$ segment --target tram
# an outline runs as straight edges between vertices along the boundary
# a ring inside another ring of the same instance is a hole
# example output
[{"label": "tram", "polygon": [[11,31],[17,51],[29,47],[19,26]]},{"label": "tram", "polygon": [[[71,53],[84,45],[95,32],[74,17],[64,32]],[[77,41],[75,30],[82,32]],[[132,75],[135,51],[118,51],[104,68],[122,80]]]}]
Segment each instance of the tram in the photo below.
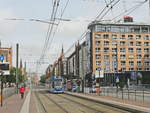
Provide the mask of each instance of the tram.
[{"label": "tram", "polygon": [[50,90],[49,89],[50,93],[64,93],[63,80],[63,78],[54,76],[50,78],[50,82],[49,86]]}]

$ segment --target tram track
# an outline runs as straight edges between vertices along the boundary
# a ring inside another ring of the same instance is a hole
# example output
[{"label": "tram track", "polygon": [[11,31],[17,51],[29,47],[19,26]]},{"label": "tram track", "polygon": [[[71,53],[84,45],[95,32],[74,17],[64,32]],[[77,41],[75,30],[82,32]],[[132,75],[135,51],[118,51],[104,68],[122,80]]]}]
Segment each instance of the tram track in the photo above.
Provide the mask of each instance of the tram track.
[{"label": "tram track", "polygon": [[[99,113],[102,113],[107,112],[107,109],[111,109],[111,110],[115,111],[115,113],[117,112],[118,113],[118,112],[123,113],[129,113],[129,111],[121,110],[123,109],[113,108],[109,106],[104,105],[97,103],[93,103],[94,105],[99,106],[105,107],[106,110],[97,110],[99,109],[93,106],[88,105],[85,103],[89,101],[87,100],[82,99],[71,96],[69,98],[69,95],[62,94],[64,95],[57,95],[65,99],[71,101],[69,102],[74,102],[75,103],[83,106],[91,109]],[[81,99],[83,101],[82,103],[81,101]],[[80,103],[79,101],[80,100]]]},{"label": "tram track", "polygon": [[[90,109],[96,112],[97,113],[104,113],[102,111],[98,110],[95,109],[91,107],[76,101],[70,99],[58,94],[57,96],[58,96],[65,99],[69,101],[77,104],[87,108],[88,109]],[[48,97],[50,98],[49,95]],[[46,96],[47,96],[47,95],[46,94]],[[53,101],[54,101],[54,100],[53,99]]]},{"label": "tram track", "polygon": [[124,111],[126,110],[119,109],[104,105],[87,100],[76,97],[70,95],[64,94],[52,94],[48,93],[45,91],[36,91],[35,96],[36,94],[37,100],[38,100],[43,112],[41,113],[52,113],[52,110],[56,112],[57,113],[131,113],[128,111]]},{"label": "tram track", "polygon": [[[79,103],[75,101],[70,100],[66,98],[64,98],[61,96],[59,95],[61,94],[49,94],[51,95],[44,93],[46,92],[42,92],[43,96],[44,96],[52,102],[58,107],[66,113],[74,113],[74,111],[72,111],[66,110],[68,109],[64,107],[62,103],[62,105],[60,104],[58,104],[60,103],[56,101],[55,98],[59,98],[62,102],[63,100],[61,99],[63,99],[67,100],[67,104],[69,100],[69,103],[71,103],[75,104],[79,106],[81,106],[87,109],[87,110],[94,111],[91,113],[104,113],[102,111],[94,109],[94,108],[87,106],[83,104]],[[82,109],[79,109],[79,111],[83,113],[88,113]],[[71,104],[70,107],[72,107]],[[53,98],[55,99],[52,99]]]},{"label": "tram track", "polygon": [[38,94],[38,92],[35,92],[35,95],[42,109],[43,113],[48,113],[45,106],[44,105],[41,100]]},{"label": "tram track", "polygon": [[[45,105],[47,104],[43,102],[42,103],[41,96],[42,96],[51,101],[48,102],[51,102],[57,106],[57,109],[58,107],[61,111],[61,113],[70,113],[70,112],[66,110],[63,106],[59,105],[59,104],[49,97],[47,96],[49,95],[43,94],[43,91],[37,91],[36,90],[35,95],[41,107],[40,108],[42,109],[42,113],[51,113],[51,111],[49,111]],[[42,93],[41,94],[41,92],[42,92]],[[39,95],[40,95],[40,96],[39,97]]]},{"label": "tram track", "polygon": [[44,96],[52,102],[61,109],[66,113],[71,113],[69,111],[64,108],[64,107],[59,104],[53,99],[48,96],[49,95],[44,94]]}]

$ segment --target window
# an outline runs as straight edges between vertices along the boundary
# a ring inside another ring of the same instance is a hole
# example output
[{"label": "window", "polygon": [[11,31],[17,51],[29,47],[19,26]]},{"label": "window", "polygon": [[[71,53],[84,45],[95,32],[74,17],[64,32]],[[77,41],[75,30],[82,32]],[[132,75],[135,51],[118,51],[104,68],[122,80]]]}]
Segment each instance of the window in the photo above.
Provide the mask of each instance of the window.
[{"label": "window", "polygon": [[149,46],[149,42],[144,42],[144,46]]},{"label": "window", "polygon": [[142,43],[138,41],[136,42],[136,46],[141,46]]},{"label": "window", "polygon": [[127,50],[124,48],[120,48],[120,52],[125,52]]},{"label": "window", "polygon": [[114,54],[112,56],[113,61],[115,59],[116,61],[117,56],[118,55]]},{"label": "window", "polygon": [[97,54],[96,55],[96,59],[100,59],[101,55]]},{"label": "window", "polygon": [[103,35],[104,39],[109,39],[109,35],[107,34],[105,34]]},{"label": "window", "polygon": [[134,46],[134,43],[133,42],[129,42],[128,45],[130,46]]},{"label": "window", "polygon": [[109,48],[104,48],[104,52],[109,52]]},{"label": "window", "polygon": [[149,40],[149,35],[145,35],[147,36],[144,36],[144,40]]},{"label": "window", "polygon": [[134,66],[134,61],[129,61],[129,65],[132,66]]},{"label": "window", "polygon": [[147,71],[150,71],[150,68],[146,68],[143,70]]},{"label": "window", "polygon": [[96,65],[99,66],[101,65],[101,62],[100,61],[96,61]]},{"label": "window", "polygon": [[141,39],[141,35],[136,35],[136,39]]},{"label": "window", "polygon": [[101,34],[96,34],[95,37],[96,39],[101,38]]},{"label": "window", "polygon": [[104,59],[109,59],[109,55],[104,55]]},{"label": "window", "polygon": [[128,35],[128,39],[133,39],[133,35]]},{"label": "window", "polygon": [[104,46],[109,46],[109,41],[104,41]]},{"label": "window", "polygon": [[134,71],[134,68],[129,68],[129,71]]},{"label": "window", "polygon": [[137,68],[137,71],[142,71],[142,68]]},{"label": "window", "polygon": [[112,41],[112,46],[117,46],[117,42],[116,41]]},{"label": "window", "polygon": [[140,48],[136,48],[136,52],[139,53],[143,52],[142,51],[142,49]]},{"label": "window", "polygon": [[121,35],[120,38],[121,39],[125,39],[125,35]]},{"label": "window", "polygon": [[148,27],[144,26],[140,29],[142,29],[142,33],[148,33]]},{"label": "window", "polygon": [[117,39],[117,35],[113,34],[112,35],[112,39]]},{"label": "window", "polygon": [[123,72],[126,71],[126,68],[121,68],[121,69]]},{"label": "window", "polygon": [[134,51],[134,49],[132,48],[128,48],[128,52],[133,53]]},{"label": "window", "polygon": [[126,55],[120,55],[121,60],[122,59],[126,59]]},{"label": "window", "polygon": [[125,41],[120,41],[120,46],[125,46]]},{"label": "window", "polygon": [[125,61],[121,61],[121,66],[125,66],[126,64],[126,62]]},{"label": "window", "polygon": [[96,41],[96,45],[99,46],[100,45],[100,41]]},{"label": "window", "polygon": [[149,59],[150,58],[149,54],[145,54],[144,57],[144,59]]},{"label": "window", "polygon": [[150,52],[149,48],[144,48],[144,52],[146,53]]},{"label": "window", "polygon": [[142,62],[141,61],[137,61],[137,66],[142,66]]},{"label": "window", "polygon": [[96,53],[97,52],[100,52],[100,48],[95,48]]},{"label": "window", "polygon": [[112,48],[112,52],[117,52],[117,48]]},{"label": "window", "polygon": [[142,59],[142,55],[140,54],[138,54],[137,57],[137,59]]},{"label": "window", "polygon": [[150,61],[145,61],[144,64],[146,66],[150,66]]}]

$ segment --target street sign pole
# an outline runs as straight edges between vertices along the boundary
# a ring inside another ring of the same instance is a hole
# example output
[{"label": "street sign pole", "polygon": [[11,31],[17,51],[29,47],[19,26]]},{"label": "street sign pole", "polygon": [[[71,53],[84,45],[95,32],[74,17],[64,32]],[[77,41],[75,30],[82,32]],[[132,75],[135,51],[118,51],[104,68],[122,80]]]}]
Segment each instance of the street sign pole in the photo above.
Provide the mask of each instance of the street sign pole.
[{"label": "street sign pole", "polygon": [[19,51],[19,44],[16,44],[16,92],[18,95],[18,63]]},{"label": "street sign pole", "polygon": [[3,105],[3,72],[1,70],[1,108]]}]

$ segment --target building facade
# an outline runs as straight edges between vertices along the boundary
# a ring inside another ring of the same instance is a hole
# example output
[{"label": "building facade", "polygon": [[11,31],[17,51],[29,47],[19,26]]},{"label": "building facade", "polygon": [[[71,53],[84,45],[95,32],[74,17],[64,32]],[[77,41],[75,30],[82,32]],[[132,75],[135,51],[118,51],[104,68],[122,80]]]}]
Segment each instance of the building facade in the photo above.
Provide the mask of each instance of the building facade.
[{"label": "building facade", "polygon": [[90,59],[92,67],[92,72],[95,73],[96,71],[103,70],[104,73],[108,73],[129,72],[150,71],[150,25],[141,23],[137,23],[130,21],[132,22],[114,23],[103,22],[103,23],[98,22],[94,22],[89,25],[88,28],[90,32],[90,38],[87,43],[91,43]]},{"label": "building facade", "polygon": [[[12,64],[12,48],[0,48],[0,56],[4,56],[4,58],[3,62],[8,63],[9,63],[11,68]],[[1,62],[2,62],[2,61],[1,60]]]}]

